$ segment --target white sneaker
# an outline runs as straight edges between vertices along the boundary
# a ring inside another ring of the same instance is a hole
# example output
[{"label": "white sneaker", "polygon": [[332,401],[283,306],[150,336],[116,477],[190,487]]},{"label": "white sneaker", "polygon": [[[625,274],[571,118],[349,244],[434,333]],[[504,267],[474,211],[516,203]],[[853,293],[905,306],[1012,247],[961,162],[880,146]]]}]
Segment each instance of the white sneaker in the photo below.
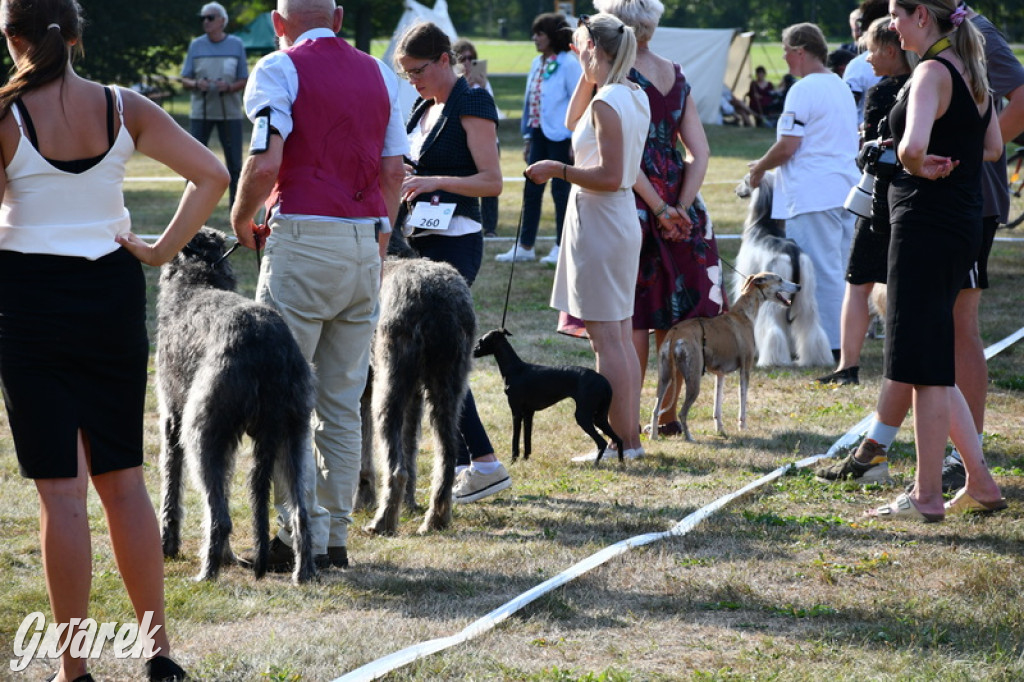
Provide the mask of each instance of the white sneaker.
[{"label": "white sneaker", "polygon": [[508,251],[495,257],[495,260],[499,262],[525,262],[535,260],[535,256],[534,249],[520,244],[517,246],[515,245]]},{"label": "white sneaker", "polygon": [[559,254],[559,247],[556,243],[551,250],[544,258],[540,259],[540,262],[547,264],[553,265],[557,265]]},{"label": "white sneaker", "polygon": [[457,477],[452,491],[453,501],[457,503],[464,503],[473,502],[511,487],[511,478],[503,464],[499,463],[497,469],[489,474],[484,474],[471,467],[465,470]]},{"label": "white sneaker", "polygon": [[[640,447],[635,449],[627,449],[623,451],[623,460],[632,460],[641,458],[645,456],[644,448]],[[616,448],[609,444],[600,460],[602,462],[618,462],[618,453]],[[597,461],[598,450],[590,451],[589,453],[572,458],[572,462],[593,462]]]}]

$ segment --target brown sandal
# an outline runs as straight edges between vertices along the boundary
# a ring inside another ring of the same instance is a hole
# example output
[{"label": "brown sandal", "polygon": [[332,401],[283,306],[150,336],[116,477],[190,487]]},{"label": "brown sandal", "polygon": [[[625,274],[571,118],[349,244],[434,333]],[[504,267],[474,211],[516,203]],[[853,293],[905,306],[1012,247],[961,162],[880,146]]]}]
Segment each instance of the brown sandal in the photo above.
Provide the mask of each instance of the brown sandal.
[{"label": "brown sandal", "polygon": [[992,514],[1004,510],[1008,508],[1008,504],[1005,498],[1001,498],[997,501],[988,503],[977,500],[967,492],[966,488],[959,491],[950,501],[946,502],[945,507],[946,513],[979,514]]}]

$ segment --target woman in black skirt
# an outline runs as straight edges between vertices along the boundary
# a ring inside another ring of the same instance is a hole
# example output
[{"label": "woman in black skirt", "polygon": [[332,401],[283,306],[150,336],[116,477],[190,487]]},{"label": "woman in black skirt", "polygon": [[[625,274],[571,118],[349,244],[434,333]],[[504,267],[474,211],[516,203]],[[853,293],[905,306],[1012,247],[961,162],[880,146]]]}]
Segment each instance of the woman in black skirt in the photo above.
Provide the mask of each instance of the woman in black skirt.
[{"label": "woman in black skirt", "polygon": [[[922,59],[890,112],[890,123],[902,168],[892,180],[889,193],[892,234],[889,253],[887,329],[885,347],[885,376],[889,381],[912,385],[917,463],[914,491],[870,513],[879,518],[902,516],[925,521],[941,521],[947,511],[995,511],[1007,506],[985,464],[967,404],[955,384],[953,306],[969,268],[977,257],[982,237],[982,199],[980,179],[982,161],[999,159],[1002,143],[984,71],[983,39],[966,17],[966,7],[955,0],[897,0],[892,6],[892,26],[899,34],[904,48],[918,53]],[[968,482],[956,499],[944,505],[940,480],[945,442],[950,436],[963,456]]]},{"label": "woman in black skirt", "polygon": [[[86,499],[90,478],[104,508],[116,561],[139,622],[148,617],[152,637],[143,642],[146,674],[149,680],[184,680],[185,672],[171,659],[164,614],[163,561],[158,523],[142,474],[143,415],[149,347],[145,326],[145,285],[140,264],[159,265],[171,259],[211,213],[228,184],[228,173],[215,157],[154,104],[132,92],[103,87],[78,76],[71,65],[72,52],[81,47],[81,10],[74,0],[4,0],[0,23],[17,70],[0,90],[0,196],[0,381],[22,474],[34,480],[39,497],[43,569],[54,621],[65,624],[88,616],[92,553]],[[190,181],[173,219],[156,243],[150,246],[132,234],[122,192],[125,164],[135,149],[163,163]],[[59,682],[89,681],[85,658],[76,658],[68,647],[53,678]],[[66,639],[79,631],[68,628]]]}]

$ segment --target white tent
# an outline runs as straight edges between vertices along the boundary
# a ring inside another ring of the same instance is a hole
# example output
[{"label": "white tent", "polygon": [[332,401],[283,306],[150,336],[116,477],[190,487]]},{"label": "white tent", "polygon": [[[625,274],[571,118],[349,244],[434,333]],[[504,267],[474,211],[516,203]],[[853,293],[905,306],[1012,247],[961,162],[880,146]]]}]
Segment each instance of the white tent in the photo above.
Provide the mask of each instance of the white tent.
[{"label": "white tent", "polygon": [[[419,22],[433,22],[449,36],[453,43],[458,37],[457,33],[448,13],[447,0],[436,0],[432,10],[414,0],[405,0],[405,10],[397,25],[385,54],[382,58],[385,64],[394,68],[393,58],[398,40],[409,27]],[[414,88],[406,81],[402,81],[400,88],[400,101],[404,117],[407,118],[418,96]]]},{"label": "white tent", "polygon": [[[723,84],[727,84],[730,88],[742,85],[744,89],[749,79],[749,62],[746,58],[753,33],[739,33],[732,29],[697,29],[658,27],[649,45],[652,51],[681,65],[691,88],[702,122],[706,124],[722,124],[721,103]],[[735,37],[737,45],[731,60],[730,53]],[[748,76],[740,82],[744,72]]]}]

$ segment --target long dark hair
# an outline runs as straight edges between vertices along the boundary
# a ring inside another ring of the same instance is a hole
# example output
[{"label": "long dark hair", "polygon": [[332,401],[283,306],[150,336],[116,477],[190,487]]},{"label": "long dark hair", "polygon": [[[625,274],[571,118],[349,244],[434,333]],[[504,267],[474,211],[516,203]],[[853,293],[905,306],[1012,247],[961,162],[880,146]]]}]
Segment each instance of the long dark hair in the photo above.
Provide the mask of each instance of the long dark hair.
[{"label": "long dark hair", "polygon": [[[0,20],[6,35],[20,39],[26,44],[26,50],[21,59],[12,69],[8,82],[0,88],[0,117],[5,117],[15,99],[47,83],[64,77],[69,59],[82,54],[81,38],[83,22],[81,8],[76,0],[8,0],[4,3],[5,11]],[[75,43],[73,47],[68,47],[71,40]]]}]

